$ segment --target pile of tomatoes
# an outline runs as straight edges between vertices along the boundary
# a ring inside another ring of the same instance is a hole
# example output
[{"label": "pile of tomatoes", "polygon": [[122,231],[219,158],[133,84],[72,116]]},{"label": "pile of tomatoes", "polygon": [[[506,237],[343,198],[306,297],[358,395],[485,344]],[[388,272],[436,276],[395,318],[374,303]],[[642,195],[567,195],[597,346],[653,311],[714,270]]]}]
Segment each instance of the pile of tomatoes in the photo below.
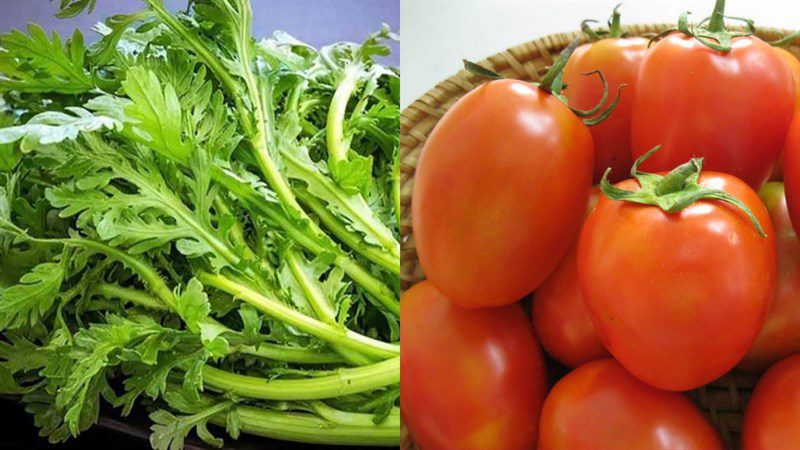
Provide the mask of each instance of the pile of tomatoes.
[{"label": "pile of tomatoes", "polygon": [[[412,205],[413,226],[419,260],[428,278],[405,292],[401,300],[401,403],[404,422],[420,449],[643,448],[723,448],[720,434],[682,392],[700,387],[735,369],[763,374],[748,403],[742,434],[744,449],[800,448],[800,80],[800,63],[794,56],[750,34],[725,31],[723,20],[724,0],[717,0],[713,15],[697,27],[682,27],[651,45],[647,39],[622,35],[616,9],[608,31],[561,58],[539,85],[505,78],[486,82],[463,97],[444,115],[428,138],[417,168]],[[598,125],[586,118],[604,113],[592,105],[624,86],[613,111]],[[551,386],[541,346],[555,360],[573,370]]]}]

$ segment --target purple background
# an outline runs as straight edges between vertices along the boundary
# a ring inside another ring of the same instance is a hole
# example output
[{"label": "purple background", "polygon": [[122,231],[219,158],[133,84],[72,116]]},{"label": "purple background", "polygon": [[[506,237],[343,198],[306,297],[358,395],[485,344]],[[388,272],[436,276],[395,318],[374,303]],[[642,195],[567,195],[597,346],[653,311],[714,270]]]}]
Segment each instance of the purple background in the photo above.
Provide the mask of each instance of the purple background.
[{"label": "purple background", "polygon": [[[382,23],[387,23],[395,33],[399,33],[399,0],[251,0],[254,18],[253,35],[258,38],[271,35],[275,30],[282,30],[316,47],[343,40],[361,42],[369,33],[379,30]],[[24,29],[28,22],[37,22],[46,30],[57,30],[61,36],[70,35],[75,28],[80,28],[87,40],[93,40],[97,35],[89,28],[95,23],[117,13],[129,13],[144,9],[144,3],[138,0],[98,0],[96,9],[91,15],[82,14],[72,19],[58,19],[54,15],[58,8],[58,0],[0,0],[0,32],[4,33],[13,28]],[[382,61],[387,64],[399,65],[399,44],[393,41],[391,55]],[[175,11],[185,7],[186,0],[164,0],[170,10]]]}]

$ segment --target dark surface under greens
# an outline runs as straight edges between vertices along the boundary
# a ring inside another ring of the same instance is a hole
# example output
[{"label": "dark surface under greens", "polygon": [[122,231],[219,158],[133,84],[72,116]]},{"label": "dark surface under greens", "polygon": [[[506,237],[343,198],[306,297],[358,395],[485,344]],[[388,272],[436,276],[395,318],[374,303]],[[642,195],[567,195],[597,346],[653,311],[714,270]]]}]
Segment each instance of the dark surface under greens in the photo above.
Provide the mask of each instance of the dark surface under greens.
[{"label": "dark surface under greens", "polygon": [[[397,445],[399,441],[399,269],[398,216],[399,72],[372,61],[389,51],[382,41],[395,38],[386,27],[359,44],[338,43],[317,50],[282,33],[257,41],[251,35],[252,14],[248,0],[196,0],[175,16],[158,0],[146,0],[146,9],[136,14],[112,16],[94,29],[103,37],[87,47],[79,30],[67,41],[34,25],[0,36],[0,328],[0,393],[19,396],[41,432],[53,442],[63,441],[96,424],[101,401],[114,405],[123,416],[141,404],[150,411],[152,447],[178,450],[192,431],[208,444],[221,446],[221,426],[233,438],[246,433],[296,441],[358,445]],[[94,2],[62,0],[63,16],[79,14]]]}]

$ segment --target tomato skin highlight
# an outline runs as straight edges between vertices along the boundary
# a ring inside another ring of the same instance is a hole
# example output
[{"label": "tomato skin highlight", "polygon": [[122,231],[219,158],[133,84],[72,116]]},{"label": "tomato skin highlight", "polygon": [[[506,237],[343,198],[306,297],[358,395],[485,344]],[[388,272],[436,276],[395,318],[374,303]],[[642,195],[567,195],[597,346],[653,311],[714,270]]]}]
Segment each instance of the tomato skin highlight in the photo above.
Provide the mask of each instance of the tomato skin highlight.
[{"label": "tomato skin highlight", "polygon": [[426,275],[446,297],[466,308],[499,306],[515,302],[538,287],[562,259],[581,223],[590,183],[594,155],[591,136],[585,124],[561,101],[528,83],[516,80],[498,80],[486,83],[462,97],[440,120],[426,142],[416,170],[412,206],[413,225],[419,261]]},{"label": "tomato skin highlight", "polygon": [[784,179],[787,203],[788,208],[793,227],[798,235],[800,235],[800,109],[795,115],[786,139],[784,154]]},{"label": "tomato skin highlight", "polygon": [[756,450],[795,449],[800,445],[800,354],[796,354],[779,362],[770,368],[762,377],[757,384],[749,400],[745,413],[742,431],[742,450]]},{"label": "tomato skin highlight", "polygon": [[[579,242],[578,271],[581,288],[591,317],[606,348],[634,376],[657,388],[676,391],[693,389],[720,377],[738,363],[753,343],[766,318],[776,283],[776,246],[773,228],[766,210],[756,193],[740,180],[727,174],[704,172],[699,175],[699,185],[724,191],[741,201],[753,212],[767,236],[761,238],[753,224],[741,210],[723,202],[699,200],[677,213],[668,213],[654,206],[611,200],[604,196],[586,221]],[[638,181],[630,179],[617,184],[620,189],[639,190]]]},{"label": "tomato skin highlight", "polygon": [[762,372],[778,361],[792,354],[800,352],[800,240],[792,227],[788,214],[783,184],[772,182],[764,185],[759,193],[770,215],[775,232],[777,247],[777,256],[778,266],[776,291],[766,320],[753,345],[737,367],[741,370],[758,373]]},{"label": "tomato skin highlight", "polygon": [[604,39],[579,46],[565,65],[563,80],[568,85],[564,92],[571,106],[585,110],[592,109],[602,97],[603,87],[601,80],[597,75],[581,75],[599,69],[608,83],[608,94],[611,98],[618,90],[621,84],[627,84],[613,113],[599,124],[589,127],[593,140],[595,156],[593,183],[599,182],[607,168],[613,168],[609,179],[614,182],[627,178],[631,165],[630,126],[634,91],[639,67],[647,51],[648,39],[639,37]]},{"label": "tomato skin highlight", "polygon": [[[611,357],[599,337],[591,320],[580,290],[577,272],[577,260],[578,236],[576,236],[572,247],[555,270],[534,294],[532,305],[532,319],[536,335],[545,351],[564,365],[574,368],[590,360]],[[591,212],[601,195],[599,189],[593,188],[590,195],[587,215]]]},{"label": "tomato skin highlight", "polygon": [[659,390],[640,381],[626,371],[619,363],[612,359],[604,359],[586,363],[564,377],[552,388],[545,401],[542,412],[538,445],[537,449],[599,449],[603,448],[660,449],[722,449],[723,445],[716,431],[697,408],[683,394]]},{"label": "tomato skin highlight", "polygon": [[481,310],[464,309],[449,301],[429,281],[423,281],[404,293],[401,302],[401,399],[403,420],[417,445],[424,450],[486,450],[499,448],[511,450],[532,448],[536,441],[539,413],[548,386],[542,353],[535,339],[531,325],[520,304]]},{"label": "tomato skin highlight", "polygon": [[634,94],[631,136],[634,160],[659,143],[662,149],[641,166],[647,172],[670,170],[694,156],[704,156],[706,169],[735,175],[757,190],[768,179],[780,155],[796,102],[794,81],[789,67],[769,45],[754,36],[734,38],[730,52],[723,53],[707,48],[693,38],[680,34],[672,34],[652,46],[641,65]]}]

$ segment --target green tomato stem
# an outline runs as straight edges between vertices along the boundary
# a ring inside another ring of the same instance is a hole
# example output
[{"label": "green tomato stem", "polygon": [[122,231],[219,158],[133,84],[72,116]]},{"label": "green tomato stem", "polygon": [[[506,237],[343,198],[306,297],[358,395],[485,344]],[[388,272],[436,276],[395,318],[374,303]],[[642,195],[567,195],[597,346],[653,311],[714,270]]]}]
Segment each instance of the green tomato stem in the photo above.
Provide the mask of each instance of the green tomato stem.
[{"label": "green tomato stem", "polygon": [[708,30],[712,32],[719,32],[724,31],[724,20],[725,0],[716,0],[714,8],[709,20]]},{"label": "green tomato stem", "polygon": [[624,190],[612,185],[607,179],[611,169],[607,169],[600,183],[603,194],[612,200],[623,201],[656,206],[669,213],[674,213],[678,212],[699,200],[706,199],[723,201],[732,205],[745,213],[761,236],[767,237],[760,223],[751,210],[743,202],[724,191],[702,187],[698,182],[698,178],[702,170],[703,158],[693,158],[688,162],[677,167],[664,176],[642,172],[637,169],[646,159],[659,150],[660,146],[656,146],[637,159],[632,166],[631,174],[640,183],[640,190],[636,191]]}]

